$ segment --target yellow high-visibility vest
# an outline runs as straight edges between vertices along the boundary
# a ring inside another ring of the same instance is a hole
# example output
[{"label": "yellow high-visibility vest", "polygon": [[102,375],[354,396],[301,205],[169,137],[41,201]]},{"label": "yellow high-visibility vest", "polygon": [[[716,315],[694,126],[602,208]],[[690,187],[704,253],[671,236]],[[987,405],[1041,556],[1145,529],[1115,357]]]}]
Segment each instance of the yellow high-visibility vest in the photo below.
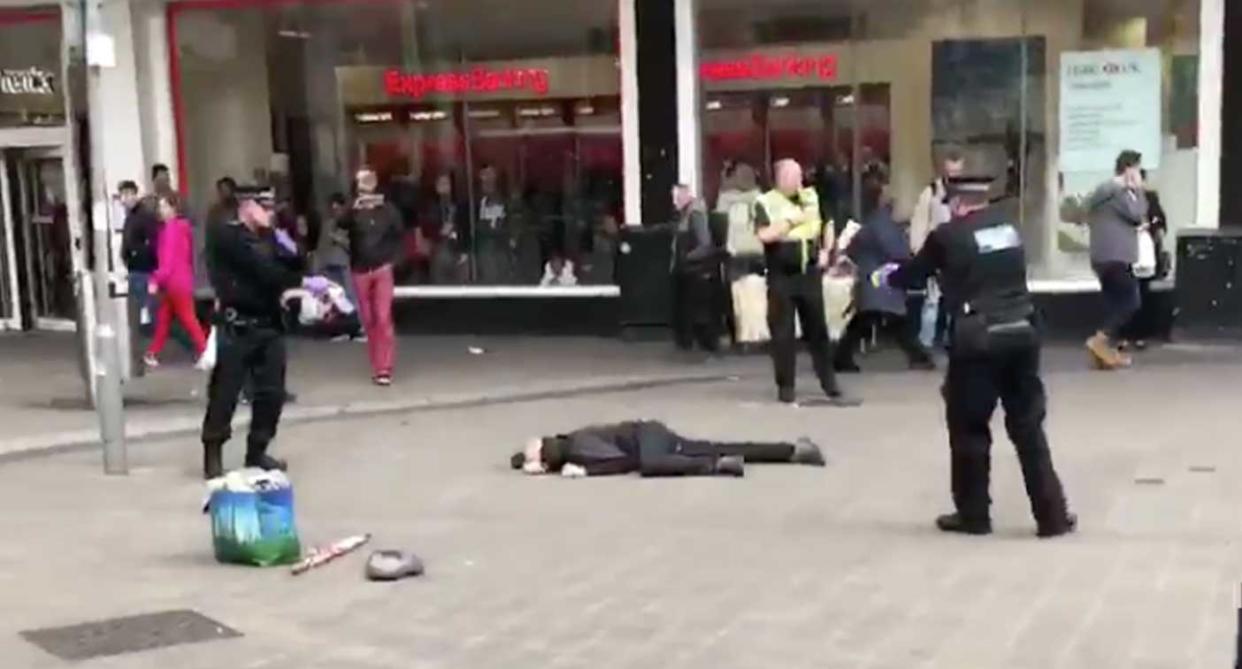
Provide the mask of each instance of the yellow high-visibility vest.
[{"label": "yellow high-visibility vest", "polygon": [[787,241],[800,242],[802,267],[805,268],[809,263],[810,250],[813,243],[820,241],[823,235],[823,223],[819,207],[817,192],[812,188],[803,188],[798,195],[800,205],[793,202],[779,190],[773,189],[762,195],[758,202],[765,210],[770,225],[779,221],[793,221],[801,219],[798,223],[792,225],[787,236]]}]

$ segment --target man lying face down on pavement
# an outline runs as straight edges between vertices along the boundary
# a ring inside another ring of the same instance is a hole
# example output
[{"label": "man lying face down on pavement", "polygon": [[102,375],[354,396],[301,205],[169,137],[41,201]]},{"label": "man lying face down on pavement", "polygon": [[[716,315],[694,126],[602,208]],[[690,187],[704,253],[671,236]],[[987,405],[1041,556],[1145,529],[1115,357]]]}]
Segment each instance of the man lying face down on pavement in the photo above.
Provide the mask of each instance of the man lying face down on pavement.
[{"label": "man lying face down on pavement", "polygon": [[819,446],[805,437],[795,442],[720,442],[687,438],[676,433],[662,423],[653,421],[631,421],[611,425],[589,426],[569,433],[530,440],[523,451],[514,454],[510,460],[511,467],[532,475],[558,473],[567,477],[616,475],[638,472],[644,477],[689,476],[744,476],[744,463],[799,464],[823,467],[825,461]]}]

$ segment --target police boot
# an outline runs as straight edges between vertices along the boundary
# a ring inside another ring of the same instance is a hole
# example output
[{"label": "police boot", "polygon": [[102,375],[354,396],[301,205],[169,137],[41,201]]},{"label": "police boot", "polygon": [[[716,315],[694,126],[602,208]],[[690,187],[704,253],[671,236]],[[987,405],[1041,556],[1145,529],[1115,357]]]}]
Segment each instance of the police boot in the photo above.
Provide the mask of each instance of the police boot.
[{"label": "police boot", "polygon": [[204,479],[207,480],[218,478],[224,475],[224,470],[222,460],[222,455],[223,443],[204,443]]},{"label": "police boot", "polygon": [[1072,513],[1067,513],[1062,522],[1046,523],[1040,523],[1037,532],[1037,536],[1042,539],[1053,538],[1072,533],[1076,531],[1078,520],[1076,515]]},{"label": "police boot", "polygon": [[937,528],[941,531],[948,533],[956,533],[972,535],[987,535],[992,533],[992,526],[990,520],[967,520],[957,513],[940,516],[936,521]]},{"label": "police boot", "polygon": [[287,463],[282,460],[269,456],[266,452],[267,446],[252,446],[248,447],[244,466],[262,469],[266,471],[277,470],[282,471],[287,471]]}]

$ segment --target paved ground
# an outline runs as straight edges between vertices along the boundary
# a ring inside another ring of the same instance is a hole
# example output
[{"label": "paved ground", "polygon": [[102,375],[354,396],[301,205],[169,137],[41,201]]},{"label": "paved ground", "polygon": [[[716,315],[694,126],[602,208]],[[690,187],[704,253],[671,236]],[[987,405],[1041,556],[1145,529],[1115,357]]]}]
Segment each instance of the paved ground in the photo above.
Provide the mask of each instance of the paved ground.
[{"label": "paved ground", "polygon": [[[0,464],[0,626],[3,666],[35,669],[66,666],[18,637],[18,630],[168,609],[192,608],[244,632],[243,638],[81,663],[84,668],[525,668],[575,667],[1048,669],[1053,668],[1216,669],[1233,659],[1242,564],[1237,405],[1242,362],[1236,350],[1185,350],[1154,353],[1143,369],[1111,375],[1080,372],[1078,352],[1053,352],[1051,441],[1083,532],[1064,541],[1035,541],[1011,450],[1003,443],[995,463],[996,536],[987,539],[940,536],[928,524],[947,502],[944,436],[939,427],[935,376],[881,372],[853,381],[868,406],[854,411],[784,408],[770,404],[766,375],[747,375],[740,381],[312,424],[284,430],[278,450],[293,460],[303,539],[318,542],[361,531],[375,532],[376,546],[413,548],[428,560],[427,578],[391,585],[366,584],[359,555],[295,580],[282,570],[234,569],[213,564],[191,439],[135,445],[136,472],[128,478],[102,478],[96,453],[60,455]],[[505,470],[504,457],[526,436],[602,419],[657,416],[690,433],[752,437],[812,435],[829,446],[829,468],[752,468],[744,480],[530,479]]]},{"label": "paved ground", "polygon": [[[543,338],[407,337],[400,341],[396,384],[386,390],[371,385],[364,344],[291,339],[290,386],[301,397],[286,413],[288,420],[313,419],[342,412],[361,413],[542,392],[726,374],[756,364],[752,361],[729,360],[709,367],[672,363],[663,343],[632,343],[596,338]],[[0,455],[61,444],[93,443],[98,437],[96,414],[87,405],[72,336],[41,333],[0,337]],[[127,385],[127,426],[134,436],[193,431],[201,423],[205,402],[205,375],[194,370],[187,355],[170,344],[165,366]],[[483,355],[471,354],[470,348],[483,349]]]}]

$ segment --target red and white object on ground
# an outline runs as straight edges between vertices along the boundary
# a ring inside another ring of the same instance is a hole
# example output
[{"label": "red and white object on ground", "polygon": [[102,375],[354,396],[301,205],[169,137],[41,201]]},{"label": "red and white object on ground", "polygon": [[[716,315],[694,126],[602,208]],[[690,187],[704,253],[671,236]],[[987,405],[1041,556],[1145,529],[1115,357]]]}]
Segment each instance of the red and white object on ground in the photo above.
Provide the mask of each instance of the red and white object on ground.
[{"label": "red and white object on ground", "polygon": [[329,545],[312,548],[303,558],[291,567],[292,575],[299,575],[327,563],[356,550],[369,542],[371,538],[371,534],[362,534],[348,537],[337,541]]}]

